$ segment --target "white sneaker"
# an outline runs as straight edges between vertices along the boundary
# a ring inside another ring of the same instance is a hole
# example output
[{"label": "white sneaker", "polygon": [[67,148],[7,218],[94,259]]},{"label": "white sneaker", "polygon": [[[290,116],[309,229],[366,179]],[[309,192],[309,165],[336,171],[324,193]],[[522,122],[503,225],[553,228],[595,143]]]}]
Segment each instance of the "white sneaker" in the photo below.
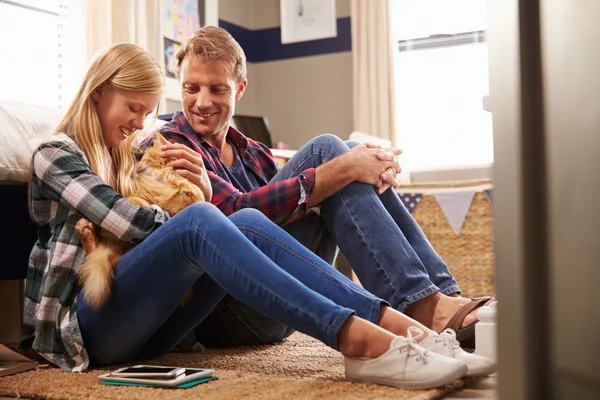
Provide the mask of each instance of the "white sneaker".
[{"label": "white sneaker", "polygon": [[[368,358],[345,357],[345,374],[347,380],[355,382],[373,383],[411,389],[428,389],[443,386],[463,377],[468,372],[468,367],[461,361],[433,353],[428,351],[416,343],[410,328],[407,337],[398,337],[393,340],[388,351],[376,359]],[[419,328],[413,327],[422,333]]]},{"label": "white sneaker", "polygon": [[453,358],[463,362],[469,367],[466,376],[480,376],[492,374],[497,371],[497,363],[490,359],[481,355],[470,353],[465,351],[461,348],[459,343],[456,339],[456,333],[451,329],[446,329],[440,334],[435,333],[419,343],[423,347],[437,354]]}]

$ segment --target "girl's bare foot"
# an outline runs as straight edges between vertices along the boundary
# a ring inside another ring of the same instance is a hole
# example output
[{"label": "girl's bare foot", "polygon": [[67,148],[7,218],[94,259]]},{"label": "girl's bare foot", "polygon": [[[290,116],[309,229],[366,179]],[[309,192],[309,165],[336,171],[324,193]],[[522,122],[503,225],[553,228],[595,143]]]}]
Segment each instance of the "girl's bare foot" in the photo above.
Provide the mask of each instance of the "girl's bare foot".
[{"label": "girl's bare foot", "polygon": [[376,358],[388,351],[392,342],[396,335],[368,321],[362,319],[355,316],[350,316],[338,334],[338,349],[344,356],[353,357],[359,357]]}]

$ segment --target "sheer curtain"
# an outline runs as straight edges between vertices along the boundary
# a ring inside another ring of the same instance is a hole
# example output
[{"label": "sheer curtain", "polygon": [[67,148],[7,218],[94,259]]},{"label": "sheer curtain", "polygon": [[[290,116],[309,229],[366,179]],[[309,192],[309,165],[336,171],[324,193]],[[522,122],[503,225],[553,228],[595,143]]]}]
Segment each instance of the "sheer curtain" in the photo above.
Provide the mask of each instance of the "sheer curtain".
[{"label": "sheer curtain", "polygon": [[144,48],[164,67],[161,19],[161,0],[89,0],[85,2],[86,40],[86,58],[88,62],[96,52],[112,44],[123,42],[129,42],[137,44]]},{"label": "sheer curtain", "polygon": [[375,136],[386,139],[397,145],[396,141],[394,115],[395,110],[394,101],[395,97],[394,91],[393,52],[392,30],[390,24],[389,0],[351,0],[351,7],[352,51],[353,63],[353,106],[354,129]]}]

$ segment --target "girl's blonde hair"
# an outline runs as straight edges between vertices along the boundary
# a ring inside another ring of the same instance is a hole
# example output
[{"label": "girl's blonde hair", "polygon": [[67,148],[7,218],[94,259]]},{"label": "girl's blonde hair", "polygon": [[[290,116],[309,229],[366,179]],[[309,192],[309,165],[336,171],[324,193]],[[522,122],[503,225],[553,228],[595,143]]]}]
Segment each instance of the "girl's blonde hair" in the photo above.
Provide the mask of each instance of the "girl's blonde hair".
[{"label": "girl's blonde hair", "polygon": [[[157,62],[142,47],[129,43],[119,43],[111,46],[96,54],[89,67],[81,86],[63,118],[56,128],[56,132],[64,133],[71,137],[83,151],[88,159],[92,170],[100,175],[103,181],[127,197],[136,190],[137,186],[133,177],[135,158],[131,145],[135,135],[133,134],[118,147],[108,149],[104,142],[96,104],[91,95],[101,85],[106,85],[125,90],[155,94],[162,94],[164,90],[164,74]],[[157,108],[155,115],[159,114]]]}]

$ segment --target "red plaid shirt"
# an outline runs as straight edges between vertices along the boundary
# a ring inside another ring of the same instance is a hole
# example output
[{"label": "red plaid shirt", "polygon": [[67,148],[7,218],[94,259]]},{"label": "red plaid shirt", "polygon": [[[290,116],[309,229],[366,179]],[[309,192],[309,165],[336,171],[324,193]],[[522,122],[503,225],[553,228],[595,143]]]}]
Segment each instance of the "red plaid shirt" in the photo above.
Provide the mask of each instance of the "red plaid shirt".
[{"label": "red plaid shirt", "polygon": [[[160,132],[168,141],[184,144],[202,155],[213,189],[212,203],[218,207],[225,215],[229,215],[243,208],[254,208],[259,210],[277,224],[284,225],[303,217],[308,213],[313,213],[308,209],[309,199],[314,187],[315,175],[315,168],[307,169],[297,176],[280,182],[268,184],[278,171],[278,166],[268,147],[245,136],[236,130],[230,127],[227,134],[230,140],[237,146],[244,165],[257,176],[263,186],[245,194],[242,188],[235,187],[228,177],[220,157],[220,151],[196,135],[181,112],[177,112],[171,121],[160,128]],[[152,138],[142,144],[141,148],[148,147]]]}]

